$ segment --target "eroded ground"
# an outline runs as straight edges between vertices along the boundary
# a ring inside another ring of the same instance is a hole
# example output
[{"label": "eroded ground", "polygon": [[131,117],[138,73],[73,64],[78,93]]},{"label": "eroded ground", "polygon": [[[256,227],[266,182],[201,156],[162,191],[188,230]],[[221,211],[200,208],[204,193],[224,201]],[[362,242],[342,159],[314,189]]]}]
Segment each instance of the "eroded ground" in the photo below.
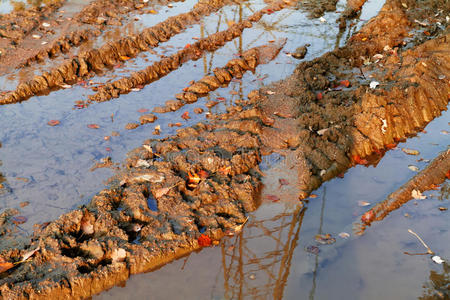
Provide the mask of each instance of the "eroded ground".
[{"label": "eroded ground", "polygon": [[[14,229],[19,221],[13,217],[19,211],[7,210],[2,213],[1,258],[18,264],[0,274],[1,295],[6,298],[63,298],[69,295],[75,298],[89,297],[124,281],[132,274],[148,271],[203,247],[223,244],[222,238],[227,235],[238,235],[248,220],[248,214],[256,209],[262,200],[261,187],[269,185],[266,172],[259,167],[265,156],[279,155],[289,162],[289,180],[279,182],[280,187],[292,184],[295,201],[305,199],[323,183],[343,174],[352,166],[376,164],[385,152],[419,131],[447,108],[450,91],[450,49],[448,23],[449,8],[447,1],[405,2],[392,0],[386,2],[377,16],[353,32],[362,3],[351,3],[336,15],[338,37],[330,49],[297,65],[290,76],[268,73],[269,80],[283,79],[257,89],[242,86],[243,76],[283,55],[294,66],[292,57],[302,58],[318,45],[304,45],[298,49],[280,36],[242,49],[242,38],[247,31],[258,32],[258,25],[267,30],[266,17],[287,11],[304,10],[306,15],[317,18],[336,8],[336,1],[311,2],[277,1],[247,6],[231,2],[207,1],[194,4],[190,10],[103,44],[111,27],[139,21],[144,14],[154,15],[155,11],[148,2],[119,1],[111,7],[100,1],[93,1],[79,13],[74,12],[61,35],[51,32],[53,42],[41,42],[44,30],[34,23],[8,27],[2,59],[6,86],[13,86],[0,99],[4,105],[25,101],[36,101],[40,95],[73,89],[76,96],[75,108],[88,112],[108,100],[126,102],[147,88],[155,88],[162,77],[177,83],[165,90],[169,92],[150,113],[144,110],[135,120],[121,117],[120,108],[104,116],[102,120],[120,121],[122,134],[129,135],[135,130],[145,136],[165,134],[163,138],[149,139],[131,152],[121,168],[109,181],[109,187],[96,194],[88,204],[62,215],[55,221],[36,225],[34,234],[17,239]],[[219,20],[215,34],[205,34],[205,26],[199,25],[200,37],[178,49],[169,46],[160,54],[152,50],[190,30],[204,18],[228,5],[240,8],[234,11],[237,20],[227,20],[224,27]],[[203,74],[193,71],[197,63],[209,53],[211,57],[238,38],[238,51],[221,64],[206,66]],[[48,14],[61,13],[62,2],[39,10],[29,10],[34,20],[38,14],[47,23]],[[216,110],[227,98],[219,96],[211,97],[213,91],[229,88],[235,83],[241,84],[237,90],[231,89],[234,101]],[[440,185],[448,174],[450,160],[443,160],[445,166],[434,173],[429,185]],[[44,61],[44,73],[25,72],[20,81],[8,75],[13,69],[28,70],[35,68],[38,61]],[[191,70],[198,78],[186,83],[176,82],[179,68]],[[292,230],[301,230],[296,227],[305,212],[301,201],[293,216]],[[114,76],[109,73],[134,60],[136,64]],[[92,168],[115,166],[109,157]],[[196,105],[206,97],[207,121],[201,117],[205,109]],[[30,262],[20,262],[25,254],[37,248]],[[169,130],[154,125],[164,118],[169,121]],[[180,110],[187,127],[172,117]],[[3,188],[5,194],[13,195],[14,191],[7,182]],[[63,123],[55,119],[47,125],[56,129]],[[118,136],[116,131],[103,137],[106,142]],[[281,298],[283,289],[279,286],[272,297]],[[88,92],[76,92],[75,85],[93,90]],[[90,123],[88,130],[102,129],[99,124]],[[82,48],[97,36],[98,47],[94,44]],[[271,193],[269,200],[276,202],[281,199]],[[27,51],[27,38],[35,45]],[[325,18],[315,22],[330,22]]]}]

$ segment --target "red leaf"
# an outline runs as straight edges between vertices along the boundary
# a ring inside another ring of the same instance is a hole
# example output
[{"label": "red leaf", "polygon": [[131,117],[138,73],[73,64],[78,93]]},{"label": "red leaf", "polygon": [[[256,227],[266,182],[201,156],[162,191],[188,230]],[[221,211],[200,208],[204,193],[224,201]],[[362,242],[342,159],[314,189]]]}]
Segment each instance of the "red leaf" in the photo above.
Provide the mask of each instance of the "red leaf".
[{"label": "red leaf", "polygon": [[51,120],[46,123],[50,126],[55,126],[60,124],[60,121],[58,120]]},{"label": "red leaf", "polygon": [[266,198],[271,201],[273,202],[277,202],[281,200],[280,199],[278,196],[274,195],[266,195]]},{"label": "red leaf", "polygon": [[208,236],[204,234],[200,234],[202,235],[198,238],[198,242],[201,247],[207,247],[211,246],[212,242],[211,238]]},{"label": "red leaf", "polygon": [[25,223],[28,219],[24,216],[15,216],[11,218],[11,221],[16,225],[17,225]]},{"label": "red leaf", "polygon": [[345,87],[349,87],[350,85],[350,84],[349,80],[342,80],[341,82],[340,80],[340,85]]},{"label": "red leaf", "polygon": [[190,119],[189,112],[187,111],[183,113],[181,117],[182,118],[185,120],[186,120]]},{"label": "red leaf", "polygon": [[189,43],[185,45],[185,48],[189,48],[191,45]]},{"label": "red leaf", "polygon": [[448,171],[447,171],[446,175],[445,175],[447,179],[450,179],[450,170]]},{"label": "red leaf", "polygon": [[110,147],[106,147],[105,149],[107,152],[111,152],[112,150]]},{"label": "red leaf", "polygon": [[319,92],[319,94],[318,92],[316,96],[317,100],[322,100],[323,98],[323,96],[321,92]]},{"label": "red leaf", "polygon": [[9,262],[1,262],[0,265],[0,273],[2,273],[14,267],[14,264],[13,264]]},{"label": "red leaf", "polygon": [[200,170],[198,173],[198,175],[201,179],[205,179],[209,177],[209,173],[208,172],[204,170]]},{"label": "red leaf", "polygon": [[369,163],[368,162],[366,159],[361,159],[359,155],[354,155],[353,157],[353,161],[357,164],[365,165]]},{"label": "red leaf", "polygon": [[140,113],[145,113],[149,111],[149,110],[145,108],[142,108],[137,111]]},{"label": "red leaf", "polygon": [[279,181],[280,185],[289,185],[289,181],[288,181],[285,179],[280,178]]},{"label": "red leaf", "polygon": [[224,101],[227,100],[223,97],[217,97],[216,99],[219,101]]},{"label": "red leaf", "polygon": [[101,127],[97,124],[88,124],[87,127],[93,129],[98,129]]},{"label": "red leaf", "polygon": [[388,144],[384,146],[388,149],[392,149],[396,147],[398,145],[396,144]]}]

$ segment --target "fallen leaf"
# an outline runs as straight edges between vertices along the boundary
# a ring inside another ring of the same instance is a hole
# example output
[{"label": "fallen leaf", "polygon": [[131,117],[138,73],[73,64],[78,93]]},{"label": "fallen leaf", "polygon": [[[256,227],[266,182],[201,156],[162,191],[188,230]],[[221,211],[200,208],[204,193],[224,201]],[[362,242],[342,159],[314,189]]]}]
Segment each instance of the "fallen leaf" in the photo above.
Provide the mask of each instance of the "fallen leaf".
[{"label": "fallen leaf", "polygon": [[276,93],[274,92],[270,90],[269,89],[266,93],[269,95],[273,95]]},{"label": "fallen leaf", "polygon": [[396,148],[397,144],[387,144],[384,146],[388,149],[392,149]]},{"label": "fallen leaf", "polygon": [[201,178],[199,177],[197,173],[193,172],[188,172],[188,183],[191,184],[196,185],[200,182]]},{"label": "fallen leaf", "polygon": [[15,216],[11,218],[11,220],[15,225],[19,225],[24,223],[28,221],[27,217],[23,216]]},{"label": "fallen leaf", "polygon": [[189,115],[189,112],[187,111],[185,112],[181,115],[181,119],[182,118],[185,120],[187,120],[191,118]]},{"label": "fallen leaf", "polygon": [[280,185],[289,185],[289,181],[285,179],[281,178],[279,180]]},{"label": "fallen leaf", "polygon": [[306,252],[317,255],[320,251],[320,249],[316,246],[310,245],[312,246],[307,246],[305,249]]},{"label": "fallen leaf", "polygon": [[50,126],[56,126],[60,124],[60,121],[58,120],[51,120],[46,123]]},{"label": "fallen leaf", "polygon": [[212,242],[211,238],[208,236],[204,234],[201,234],[199,238],[197,239],[200,246],[203,247],[207,247],[211,246]]},{"label": "fallen leaf", "polygon": [[165,195],[169,192],[172,187],[167,187],[163,188],[160,188],[156,190],[153,194],[153,196],[157,199],[158,199]]},{"label": "fallen leaf", "polygon": [[271,201],[273,202],[277,202],[281,200],[280,199],[278,196],[274,195],[266,195],[266,198]]},{"label": "fallen leaf", "polygon": [[41,26],[45,27],[49,27],[52,26],[48,23],[45,22],[41,24],[43,25]]},{"label": "fallen leaf", "polygon": [[405,148],[400,149],[405,153],[409,155],[418,155],[421,153],[417,150],[416,150]]},{"label": "fallen leaf", "polygon": [[442,211],[446,211],[449,210],[445,207],[439,207],[439,210]]},{"label": "fallen leaf", "polygon": [[350,234],[349,234],[345,232],[342,232],[337,235],[340,237],[346,239],[350,237]]},{"label": "fallen leaf", "polygon": [[61,84],[63,85],[59,85],[64,89],[68,89],[72,88],[72,85],[65,84]]},{"label": "fallen leaf", "polygon": [[368,206],[371,204],[369,202],[363,201],[358,201],[358,205],[362,207]]},{"label": "fallen leaf", "polygon": [[366,159],[359,158],[361,157],[358,155],[354,155],[353,157],[353,161],[357,164],[365,165],[369,163],[368,162]]},{"label": "fallen leaf", "polygon": [[432,257],[432,259],[435,263],[440,264],[444,263],[445,261],[439,256],[436,255]]},{"label": "fallen leaf", "polygon": [[319,234],[315,236],[315,239],[318,243],[323,244],[332,244],[336,242],[335,238],[332,237],[331,234]]},{"label": "fallen leaf", "polygon": [[419,168],[418,167],[413,165],[409,165],[408,168],[413,171],[416,172],[420,171],[419,170]]},{"label": "fallen leaf", "polygon": [[34,39],[41,39],[42,37],[42,36],[37,34],[33,34],[32,37]]},{"label": "fallen leaf", "polygon": [[426,199],[426,196],[422,194],[419,190],[414,189],[413,191],[412,189],[411,195],[413,198],[417,200],[421,200]]},{"label": "fallen leaf", "polygon": [[369,85],[371,89],[375,89],[379,84],[379,82],[375,81],[370,82],[370,85]]},{"label": "fallen leaf", "polygon": [[217,97],[216,99],[219,101],[224,101],[227,100],[223,97]]},{"label": "fallen leaf", "polygon": [[141,90],[140,88],[132,88],[131,91],[133,92],[137,92]]},{"label": "fallen leaf", "polygon": [[24,254],[21,261],[19,262],[23,262],[25,261],[35,254],[36,252],[40,250],[40,249],[39,245],[37,248],[28,252]]},{"label": "fallen leaf", "polygon": [[141,113],[145,113],[149,111],[149,109],[143,108],[137,110],[139,111],[137,112]]},{"label": "fallen leaf", "polygon": [[231,170],[231,166],[227,166],[229,167],[223,167],[219,168],[219,173],[224,174],[222,175],[227,175],[229,174]]},{"label": "fallen leaf", "polygon": [[208,172],[204,170],[200,170],[198,173],[198,174],[201,179],[205,179],[209,177],[209,173]]},{"label": "fallen leaf", "polygon": [[319,196],[315,194],[311,194],[310,193],[309,198],[312,198],[313,199],[318,197]]},{"label": "fallen leaf", "polygon": [[340,85],[348,88],[350,85],[350,81],[348,80],[341,80],[340,83]]},{"label": "fallen leaf", "polygon": [[440,132],[441,134],[448,135],[449,133],[449,132],[445,130],[441,130]]},{"label": "fallen leaf", "polygon": [[88,124],[87,127],[91,129],[98,129],[101,127],[97,124]]},{"label": "fallen leaf", "polygon": [[317,133],[318,135],[322,136],[325,132],[329,130],[329,128],[323,128],[325,129],[318,130]]},{"label": "fallen leaf", "polygon": [[2,273],[14,267],[14,264],[13,264],[9,262],[1,262],[0,265],[0,273]]}]

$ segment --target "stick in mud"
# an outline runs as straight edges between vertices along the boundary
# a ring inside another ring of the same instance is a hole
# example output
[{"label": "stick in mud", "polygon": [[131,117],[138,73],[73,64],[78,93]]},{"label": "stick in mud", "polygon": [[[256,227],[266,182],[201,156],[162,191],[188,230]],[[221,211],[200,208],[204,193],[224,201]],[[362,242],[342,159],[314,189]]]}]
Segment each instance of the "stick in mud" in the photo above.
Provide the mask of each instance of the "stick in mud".
[{"label": "stick in mud", "polygon": [[365,231],[366,227],[371,225],[373,222],[382,220],[391,212],[399,208],[409,201],[413,199],[412,192],[416,190],[423,192],[430,189],[436,185],[438,185],[445,181],[446,175],[450,170],[450,148],[440,153],[427,167],[422,170],[397,190],[391,194],[383,201],[377,204],[362,215],[360,227],[361,234]]}]

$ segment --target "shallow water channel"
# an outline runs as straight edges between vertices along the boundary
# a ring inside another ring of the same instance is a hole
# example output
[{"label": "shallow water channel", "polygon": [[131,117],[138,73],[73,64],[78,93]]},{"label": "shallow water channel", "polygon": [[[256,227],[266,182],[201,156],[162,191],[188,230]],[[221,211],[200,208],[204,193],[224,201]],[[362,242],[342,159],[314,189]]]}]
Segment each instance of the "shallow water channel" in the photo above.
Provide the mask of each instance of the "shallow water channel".
[{"label": "shallow water channel", "polygon": [[[313,194],[305,208],[300,208],[293,185],[296,177],[285,167],[287,162],[279,155],[264,156],[261,168],[265,174],[261,205],[250,217],[240,235],[225,238],[220,245],[194,253],[153,272],[134,276],[122,287],[116,287],[95,297],[99,299],[395,299],[414,299],[426,293],[425,285],[437,274],[450,275],[427,256],[409,256],[402,252],[425,252],[417,239],[407,232],[409,228],[417,232],[438,255],[445,259],[450,258],[450,240],[448,211],[440,211],[439,207],[448,208],[448,193],[438,190],[425,193],[428,199],[411,201],[384,219],[368,228],[363,236],[354,236],[354,224],[365,211],[394,191],[415,174],[408,166],[413,165],[421,169],[427,164],[418,158],[431,159],[450,145],[450,112],[445,113],[430,123],[423,132],[387,152],[376,166],[358,166],[351,169],[341,178],[332,179]],[[17,229],[19,234],[31,233],[35,224],[53,220],[63,213],[88,202],[101,189],[114,170],[101,168],[91,171],[93,164],[108,156],[118,163],[124,160],[126,153],[150,138],[156,125],[161,126],[161,137],[174,134],[179,127],[168,127],[169,123],[181,122],[183,127],[205,120],[205,114],[194,114],[193,109],[200,106],[208,112],[205,103],[210,100],[226,99],[208,111],[218,114],[252,90],[290,75],[299,61],[289,55],[299,46],[310,44],[305,60],[309,60],[345,43],[350,34],[378,12],[384,1],[367,1],[360,17],[352,28],[340,34],[336,21],[345,6],[340,0],[336,12],[326,12],[322,20],[309,18],[301,1],[294,7],[267,15],[237,38],[213,53],[207,53],[197,61],[190,61],[168,75],[140,90],[103,103],[94,103],[83,109],[75,108],[75,101],[84,100],[94,92],[80,85],[54,92],[46,96],[36,96],[22,103],[0,107],[0,183],[5,186],[0,191],[0,210],[20,207],[21,203],[30,202],[19,211],[29,219]],[[287,38],[286,44],[276,59],[267,64],[258,66],[254,75],[247,72],[241,80],[235,80],[226,88],[218,89],[196,103],[187,105],[175,112],[159,114],[156,122],[129,131],[124,128],[127,123],[138,121],[141,108],[151,110],[172,98],[193,80],[197,80],[249,48],[265,44],[280,38]],[[202,37],[225,29],[233,22],[238,22],[266,5],[262,0],[252,0],[227,6],[154,49],[156,53],[142,53],[117,68],[91,79],[94,84],[117,79],[169,55]],[[195,1],[173,2],[170,7],[156,6],[157,14],[142,14],[125,26],[104,33],[91,45],[99,45],[126,32],[137,32],[170,16],[189,10]],[[0,89],[12,89],[22,78],[13,72],[0,77]],[[336,243],[329,245],[317,245],[315,235],[328,233],[336,239]],[[420,150],[420,156],[409,156],[401,151],[402,147]],[[53,127],[46,124],[50,120],[58,120],[61,124]],[[180,117],[187,110],[192,118],[186,121]],[[275,203],[268,200],[272,194],[282,199]],[[41,73],[38,64],[30,72]],[[88,128],[87,124],[98,124],[98,129]],[[287,184],[279,185],[279,178],[285,179]],[[349,233],[349,237],[339,237],[342,232]]]}]

